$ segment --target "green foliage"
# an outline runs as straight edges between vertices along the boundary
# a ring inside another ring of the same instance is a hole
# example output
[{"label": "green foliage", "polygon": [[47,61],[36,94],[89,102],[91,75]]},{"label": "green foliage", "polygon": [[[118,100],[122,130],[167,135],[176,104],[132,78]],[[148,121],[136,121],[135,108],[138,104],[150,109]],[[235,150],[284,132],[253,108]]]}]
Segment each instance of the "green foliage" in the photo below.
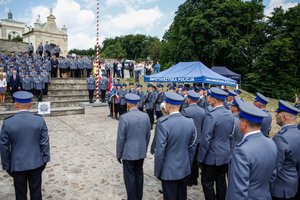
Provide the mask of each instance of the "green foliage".
[{"label": "green foliage", "polygon": [[96,54],[96,50],[92,48],[88,48],[90,49],[83,50],[75,49],[71,49],[69,52],[69,54],[74,54],[82,56],[95,56]]},{"label": "green foliage", "polygon": [[[119,37],[105,39],[103,42],[103,51],[102,51],[105,57],[110,58],[124,58],[132,60],[141,60],[145,61],[149,56],[152,61],[157,61],[160,59],[161,43],[159,39],[155,37],[148,36],[140,34],[136,34],[138,35],[127,35]],[[120,54],[119,56],[116,49],[120,50]]]},{"label": "green foliage", "polygon": [[14,42],[23,42],[23,39],[19,36],[17,36],[10,41]]},{"label": "green foliage", "polygon": [[267,18],[264,15],[264,8],[262,0],[245,1],[241,0],[186,0],[179,8],[172,24],[165,34],[162,42],[160,58],[163,70],[180,61],[190,61],[199,60],[208,66],[226,66],[233,70],[243,75],[243,80],[244,88],[252,92],[260,91],[268,96],[290,100],[292,99],[296,90],[299,86],[300,78],[299,74],[300,48],[300,4],[286,11],[279,8],[275,9],[271,17]]}]

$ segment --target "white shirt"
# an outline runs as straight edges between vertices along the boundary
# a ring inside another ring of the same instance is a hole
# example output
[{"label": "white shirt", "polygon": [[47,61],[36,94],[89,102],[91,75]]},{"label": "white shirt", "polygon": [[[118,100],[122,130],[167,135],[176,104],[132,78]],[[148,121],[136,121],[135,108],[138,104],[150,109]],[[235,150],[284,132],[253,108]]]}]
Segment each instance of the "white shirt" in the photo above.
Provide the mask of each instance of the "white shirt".
[{"label": "white shirt", "polygon": [[244,135],[243,140],[247,137],[249,136],[260,132],[260,130],[256,130],[256,131],[249,132]]},{"label": "white shirt", "polygon": [[7,87],[7,82],[5,78],[2,80],[0,80],[0,87]]},{"label": "white shirt", "polygon": [[181,113],[178,111],[174,112],[173,112],[169,114],[170,116],[174,114]]}]

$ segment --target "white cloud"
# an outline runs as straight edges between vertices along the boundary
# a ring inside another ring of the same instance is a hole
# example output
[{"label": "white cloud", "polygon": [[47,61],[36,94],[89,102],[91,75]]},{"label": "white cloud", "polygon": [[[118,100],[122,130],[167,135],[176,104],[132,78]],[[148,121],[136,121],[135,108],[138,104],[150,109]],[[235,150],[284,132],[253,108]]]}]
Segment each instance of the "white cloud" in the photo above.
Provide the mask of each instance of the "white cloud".
[{"label": "white cloud", "polygon": [[0,0],[0,5],[4,5],[9,3],[11,0]]},{"label": "white cloud", "polygon": [[164,16],[163,14],[158,7],[154,7],[156,8],[146,9],[133,9],[133,8],[115,16],[106,16],[103,21],[103,27],[105,31],[109,34],[114,36],[136,32],[136,30],[145,30],[145,32],[147,32],[153,29],[160,21]]},{"label": "white cloud", "polygon": [[106,0],[106,6],[111,7],[111,6],[115,6],[129,8],[137,8],[147,3],[155,2],[158,0]]},{"label": "white cloud", "polygon": [[288,2],[288,0],[270,0],[269,4],[266,6],[265,10],[265,14],[266,16],[270,16],[274,9],[274,8],[282,6],[281,7],[285,10],[289,9],[288,8],[296,6],[298,4],[295,2]]}]

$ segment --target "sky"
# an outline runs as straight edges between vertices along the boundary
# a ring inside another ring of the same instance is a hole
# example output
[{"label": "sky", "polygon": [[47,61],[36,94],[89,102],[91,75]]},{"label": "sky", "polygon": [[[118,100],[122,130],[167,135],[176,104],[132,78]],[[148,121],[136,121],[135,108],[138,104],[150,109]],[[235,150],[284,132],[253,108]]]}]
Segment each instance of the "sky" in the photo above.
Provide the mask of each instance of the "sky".
[{"label": "sky", "polygon": [[[68,29],[68,45],[69,49],[77,48],[78,49],[87,49],[94,46],[96,43],[96,0],[0,0],[0,19],[5,19],[10,8],[14,19],[23,22],[32,27],[39,15],[42,22],[46,22],[46,18],[50,12],[51,7],[55,16],[58,27],[65,25]],[[139,33],[154,36],[161,38],[172,22],[179,5],[180,5],[186,0],[100,0],[100,43],[106,38],[111,38],[122,35]],[[300,0],[264,0],[265,10],[265,14],[269,15],[275,7],[281,6],[285,9],[295,6]]]}]

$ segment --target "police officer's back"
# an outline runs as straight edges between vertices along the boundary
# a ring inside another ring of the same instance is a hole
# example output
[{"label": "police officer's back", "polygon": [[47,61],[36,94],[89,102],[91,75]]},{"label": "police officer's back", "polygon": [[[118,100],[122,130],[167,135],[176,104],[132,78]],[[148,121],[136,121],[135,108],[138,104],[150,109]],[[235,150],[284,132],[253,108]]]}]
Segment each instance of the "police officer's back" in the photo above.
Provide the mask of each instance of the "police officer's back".
[{"label": "police officer's back", "polygon": [[14,96],[16,100],[16,106],[19,111],[16,115],[6,118],[3,123],[0,136],[0,145],[2,165],[3,169],[13,176],[15,189],[16,199],[27,199],[27,181],[29,181],[31,198],[34,199],[42,199],[41,194],[41,173],[45,167],[46,163],[50,161],[50,151],[47,125],[42,117],[29,112],[33,95],[29,92],[22,91],[14,93]]}]

